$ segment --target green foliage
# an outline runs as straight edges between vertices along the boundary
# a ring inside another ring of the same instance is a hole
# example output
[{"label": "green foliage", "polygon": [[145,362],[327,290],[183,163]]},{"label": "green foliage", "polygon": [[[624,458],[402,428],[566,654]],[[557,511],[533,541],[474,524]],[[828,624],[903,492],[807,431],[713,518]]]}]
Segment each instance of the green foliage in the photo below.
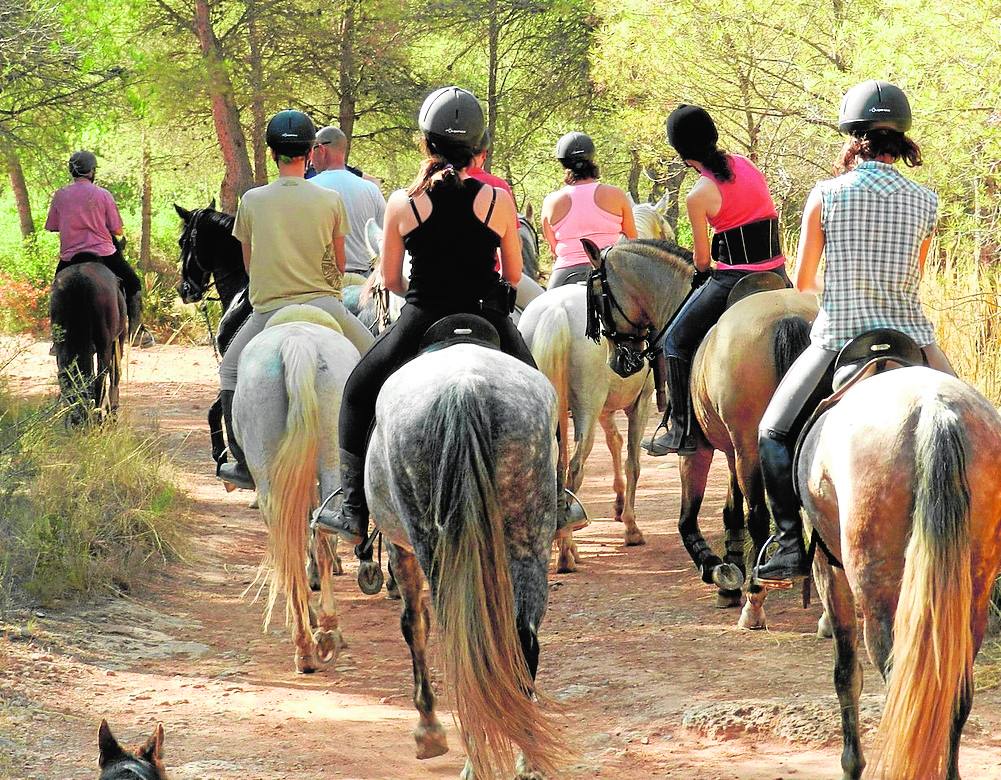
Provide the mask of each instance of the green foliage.
[{"label": "green foliage", "polygon": [[144,437],[127,426],[112,423],[79,430],[67,431],[62,410],[53,405],[17,406],[5,393],[0,398],[0,600],[27,598],[44,603],[108,585],[125,590],[140,582],[144,573],[181,553],[185,531],[186,501],[177,488],[175,476],[155,437]]}]

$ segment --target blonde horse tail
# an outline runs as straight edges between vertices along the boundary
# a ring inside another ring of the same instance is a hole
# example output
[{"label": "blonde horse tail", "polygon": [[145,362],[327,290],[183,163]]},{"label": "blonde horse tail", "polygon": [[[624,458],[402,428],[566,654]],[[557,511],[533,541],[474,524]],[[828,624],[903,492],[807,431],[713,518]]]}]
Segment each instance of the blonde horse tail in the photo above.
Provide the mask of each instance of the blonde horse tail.
[{"label": "blonde horse tail", "polygon": [[925,780],[944,778],[948,770],[951,733],[956,712],[972,694],[974,653],[971,626],[972,585],[969,518],[971,501],[966,473],[967,442],[961,419],[937,397],[920,409],[915,438],[915,483],[912,534],[906,550],[901,590],[894,624],[892,662],[885,706],[878,734],[878,755],[872,776],[883,778],[921,778]]},{"label": "blonde horse tail", "polygon": [[455,694],[455,706],[465,747],[476,777],[512,776],[515,746],[521,750],[530,766],[551,774],[564,748],[550,717],[532,697],[534,685],[522,649],[517,628],[516,605],[505,537],[505,522],[496,493],[496,467],[491,420],[487,410],[488,385],[473,377],[462,379],[444,390],[429,413],[429,440],[440,447],[440,462],[432,472],[429,519],[439,534],[432,561],[431,578],[436,613],[441,626],[443,666]]},{"label": "blonde horse tail", "polygon": [[309,590],[305,561],[308,539],[308,517],[316,504],[317,456],[319,444],[319,427],[318,400],[315,386],[318,362],[317,349],[308,332],[294,327],[280,347],[288,402],[285,432],[270,470],[270,491],[263,509],[268,520],[268,546],[264,566],[272,569],[265,615],[265,627],[269,624],[279,591],[284,592],[286,599],[286,624],[296,619],[309,629]]},{"label": "blonde horse tail", "polygon": [[560,441],[560,467],[563,471],[568,467],[569,426],[569,357],[572,335],[568,316],[565,308],[561,304],[548,309],[541,315],[534,334],[531,351],[539,369],[549,380],[556,391],[557,399],[558,420],[561,432]]}]

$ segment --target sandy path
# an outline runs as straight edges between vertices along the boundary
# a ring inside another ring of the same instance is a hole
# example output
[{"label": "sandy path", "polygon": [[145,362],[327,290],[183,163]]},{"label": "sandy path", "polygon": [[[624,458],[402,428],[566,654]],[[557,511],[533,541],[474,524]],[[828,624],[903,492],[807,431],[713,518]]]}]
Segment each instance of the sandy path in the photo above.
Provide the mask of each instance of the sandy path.
[{"label": "sandy path", "polygon": [[[45,610],[0,640],[0,755],[18,780],[94,778],[97,723],[105,716],[122,739],[144,739],[158,719],[165,724],[167,761],[172,780],[383,779],[456,777],[464,761],[456,732],[443,708],[452,753],[423,763],[413,757],[410,659],[399,630],[398,603],[361,595],[354,584],[354,565],[336,583],[343,631],[350,645],[332,668],[310,677],[293,674],[291,643],[283,630],[260,631],[261,607],[240,596],[261,557],[264,534],[258,513],[247,508],[249,493],[226,494],[211,475],[202,413],[215,394],[215,362],[208,348],[159,347],[132,355],[123,404],[129,422],[159,430],[195,503],[192,560],[172,566],[140,592],[64,610]],[[714,609],[713,594],[697,580],[673,528],[679,499],[676,461],[644,457],[636,515],[649,543],[644,548],[622,548],[620,526],[606,519],[611,511],[610,459],[603,445],[595,446],[582,494],[597,521],[578,537],[585,561],[576,575],[552,575],[551,605],[541,635],[540,687],[564,704],[567,730],[579,752],[565,776],[629,778],[675,777],[818,780],[839,777],[840,731],[831,681],[832,645],[813,636],[819,608],[801,610],[796,594],[780,594],[769,601],[770,631],[751,633],[735,630],[737,612]],[[1001,777],[1001,693],[990,691],[977,695],[961,758],[966,780]],[[13,368],[17,392],[50,392],[53,368],[44,343],[33,346]],[[702,521],[712,543],[720,540],[725,464],[716,463]],[[864,713],[871,724],[882,698],[882,684],[868,665]]]}]

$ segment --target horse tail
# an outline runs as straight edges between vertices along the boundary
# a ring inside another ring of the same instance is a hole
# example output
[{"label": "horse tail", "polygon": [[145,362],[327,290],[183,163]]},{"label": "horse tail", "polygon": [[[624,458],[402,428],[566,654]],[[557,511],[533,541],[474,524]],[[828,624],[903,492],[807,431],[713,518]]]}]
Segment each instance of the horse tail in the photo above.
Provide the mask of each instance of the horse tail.
[{"label": "horse tail", "polygon": [[810,324],[799,315],[789,315],[778,321],[775,326],[773,340],[773,354],[777,379],[782,378],[796,359],[809,345]]},{"label": "horse tail", "polygon": [[308,602],[310,593],[305,565],[309,515],[316,504],[317,457],[319,445],[319,406],[315,383],[318,366],[317,348],[309,333],[299,328],[292,328],[280,348],[288,402],[285,432],[270,470],[270,491],[264,508],[268,523],[268,546],[265,563],[273,568],[265,614],[265,626],[269,624],[279,590],[286,595],[286,624],[298,617],[304,626],[309,626]]},{"label": "horse tail", "polygon": [[569,359],[572,336],[568,315],[562,304],[546,309],[541,316],[534,334],[531,351],[539,369],[549,380],[556,391],[557,397],[558,422],[560,427],[560,468],[565,469],[568,463],[569,423]]},{"label": "horse tail", "polygon": [[972,585],[969,518],[971,501],[966,472],[967,442],[961,419],[938,397],[921,407],[915,433],[915,487],[911,537],[906,550],[901,589],[894,624],[894,640],[886,703],[879,728],[879,746],[874,775],[883,778],[945,778],[955,711],[972,695],[974,650],[971,628]]},{"label": "horse tail", "polygon": [[431,575],[436,613],[441,626],[444,671],[454,690],[461,733],[476,777],[512,776],[514,746],[521,749],[529,765],[550,774],[563,747],[551,719],[532,698],[534,684],[520,644],[514,594],[505,537],[505,522],[496,493],[496,467],[487,397],[490,391],[486,383],[470,376],[443,390],[429,413],[430,441],[440,447],[441,462],[432,470],[428,518],[439,535],[433,555]]}]

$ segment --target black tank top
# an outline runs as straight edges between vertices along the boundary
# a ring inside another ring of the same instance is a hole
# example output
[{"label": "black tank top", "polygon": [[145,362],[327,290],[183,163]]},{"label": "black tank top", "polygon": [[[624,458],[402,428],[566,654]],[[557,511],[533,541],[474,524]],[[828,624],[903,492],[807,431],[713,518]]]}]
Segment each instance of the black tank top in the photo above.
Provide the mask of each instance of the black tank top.
[{"label": "black tank top", "polygon": [[[500,278],[496,270],[496,254],[501,238],[475,215],[472,204],[484,183],[471,178],[461,179],[459,187],[439,186],[428,192],[432,205],[432,214],[422,222],[412,198],[410,202],[419,225],[404,237],[404,245],[411,256],[411,275],[406,300],[413,304],[445,308],[458,311],[477,307],[479,301],[493,290]],[[495,199],[491,199],[486,222],[493,210]]]}]

